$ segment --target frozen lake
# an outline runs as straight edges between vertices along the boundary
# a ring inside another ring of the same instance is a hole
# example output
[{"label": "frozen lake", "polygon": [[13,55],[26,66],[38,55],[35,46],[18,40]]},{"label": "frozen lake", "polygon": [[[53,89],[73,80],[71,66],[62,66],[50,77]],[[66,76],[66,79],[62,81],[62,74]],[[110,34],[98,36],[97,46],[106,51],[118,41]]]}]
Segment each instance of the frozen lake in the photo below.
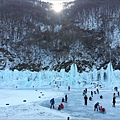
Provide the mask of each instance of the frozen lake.
[{"label": "frozen lake", "polygon": [[[68,116],[72,120],[76,120],[100,120],[98,119],[107,120],[117,120],[119,119],[120,107],[120,97],[116,98],[116,107],[112,107],[112,100],[113,94],[115,91],[117,97],[117,95],[116,91],[111,90],[106,90],[100,89],[100,93],[98,94],[94,94],[92,102],[91,100],[90,102],[88,98],[88,106],[84,105],[84,97],[82,94],[83,90],[72,89],[68,91],[64,89],[49,89],[29,90],[20,90],[4,89],[0,89],[0,119],[13,119],[11,120],[18,119],[35,119],[44,120],[42,119],[53,120],[54,117],[54,119],[61,120],[61,119],[66,120]],[[106,113],[104,114],[93,110],[94,105],[97,101],[98,102],[106,109]],[[63,103],[65,108],[60,111],[57,110],[57,108],[65,94],[69,95],[68,96],[68,101],[67,103]],[[49,102],[51,98],[55,97],[55,109],[50,109],[50,104]],[[87,95],[89,99],[91,88],[90,90],[89,88],[87,94]],[[104,99],[100,99],[100,95],[102,95]],[[24,103],[23,100],[27,100]],[[9,102],[9,105],[5,105],[8,104]],[[94,89],[92,89],[92,90],[96,90]]]}]

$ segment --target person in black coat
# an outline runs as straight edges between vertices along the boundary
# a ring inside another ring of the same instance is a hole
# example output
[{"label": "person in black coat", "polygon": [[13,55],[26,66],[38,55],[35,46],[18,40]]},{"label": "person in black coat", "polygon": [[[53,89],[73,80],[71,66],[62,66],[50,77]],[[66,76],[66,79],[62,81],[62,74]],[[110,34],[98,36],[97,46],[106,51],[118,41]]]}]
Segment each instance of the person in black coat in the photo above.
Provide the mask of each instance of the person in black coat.
[{"label": "person in black coat", "polygon": [[95,103],[94,107],[94,111],[97,110],[98,111],[99,102],[98,102],[96,103]]},{"label": "person in black coat", "polygon": [[99,95],[99,89],[96,90]]},{"label": "person in black coat", "polygon": [[90,95],[89,100],[92,101],[92,97]]},{"label": "person in black coat", "polygon": [[87,88],[85,88],[85,93],[87,93]]},{"label": "person in black coat", "polygon": [[87,100],[88,98],[86,94],[84,97],[84,102],[86,106],[87,104]]},{"label": "person in black coat", "polygon": [[113,107],[115,107],[116,100],[115,99],[117,98],[113,97]]},{"label": "person in black coat", "polygon": [[64,98],[62,98],[62,102],[64,102]]},{"label": "person in black coat", "polygon": [[65,102],[67,102],[68,96],[67,98],[67,93],[65,96]]},{"label": "person in black coat", "polygon": [[100,99],[103,99],[103,97],[104,96],[100,95]]},{"label": "person in black coat", "polygon": [[93,91],[91,91],[91,95],[93,98]]}]

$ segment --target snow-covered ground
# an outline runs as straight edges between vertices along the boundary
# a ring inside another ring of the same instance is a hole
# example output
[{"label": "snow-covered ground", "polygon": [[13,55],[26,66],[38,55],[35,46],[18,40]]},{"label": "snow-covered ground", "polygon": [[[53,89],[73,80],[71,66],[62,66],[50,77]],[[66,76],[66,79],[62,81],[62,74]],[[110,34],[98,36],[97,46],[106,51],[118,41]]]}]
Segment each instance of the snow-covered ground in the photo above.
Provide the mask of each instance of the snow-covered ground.
[{"label": "snow-covered ground", "polygon": [[[117,86],[119,91],[120,85],[120,71],[116,70],[114,71],[111,65],[112,64],[109,64],[106,70],[102,69],[98,71],[96,69],[92,69],[94,70],[90,72],[89,71],[78,74],[76,65],[71,65],[71,69],[67,74],[63,69],[59,72],[53,71],[43,71],[36,73],[38,72],[22,71],[10,71],[8,70],[0,71],[0,120],[13,119],[11,120],[18,119],[24,119],[28,120],[32,119],[37,120],[67,120],[69,116],[70,120],[101,120],[99,119],[106,120],[119,120],[120,106],[120,97],[116,98],[116,107],[112,107],[113,92],[114,93],[115,91],[117,97],[117,92],[112,89]],[[92,102],[88,100],[88,104],[86,107],[84,104],[84,97],[82,94],[83,90],[86,88],[88,89],[87,96],[90,97],[90,90],[94,91],[98,88],[97,87],[99,88],[100,92],[99,94],[94,94]],[[94,105],[97,101],[98,102],[106,109],[106,113],[104,114],[101,113],[93,110]],[[59,111],[57,110],[58,106],[61,102],[62,99],[65,95],[66,93],[68,96],[68,103],[63,103],[65,107],[64,108],[63,110]],[[55,98],[55,109],[50,109],[50,104],[49,102],[51,98]],[[70,85],[71,89],[69,92],[67,89],[68,85],[69,87]],[[100,99],[100,95],[102,95],[104,99]]]},{"label": "snow-covered ground", "polygon": [[[116,91],[110,90],[106,90],[100,89],[100,93],[98,94],[94,94],[92,102],[91,100],[90,102],[88,98],[88,106],[84,105],[84,98],[82,94],[82,90],[74,89],[69,90],[71,91],[67,91],[67,89],[45,89],[40,88],[42,89],[37,89],[21,90],[15,89],[17,90],[9,89],[1,89],[0,92],[0,120],[5,120],[10,119],[14,120],[15,119],[31,119],[38,120],[36,119],[43,120],[67,120],[68,116],[71,120],[101,120],[99,119],[106,120],[119,120],[120,106],[120,97],[116,98],[116,107],[112,107],[112,100],[113,94],[115,91],[117,97],[117,95]],[[94,105],[97,101],[98,102],[106,109],[106,113],[104,114],[93,110]],[[63,101],[64,107],[61,111],[57,110],[58,105],[60,104],[62,99],[65,95],[66,93],[68,96],[68,101],[69,102],[65,103]],[[55,97],[55,109],[50,109],[50,104],[49,102],[51,98]],[[96,90],[95,87],[94,89],[88,89],[87,95],[89,99],[91,90]],[[104,99],[100,99],[100,95],[102,95]],[[26,102],[22,101],[26,100]],[[5,104],[10,104],[8,105]]]},{"label": "snow-covered ground", "polygon": [[[5,119],[3,120],[9,119],[13,119],[11,120],[18,119],[36,119],[34,120],[41,119],[49,119],[47,120],[54,118],[58,119],[59,118],[65,118],[70,115],[64,112],[62,113],[56,110],[50,110],[49,105],[48,107],[44,107],[41,105],[43,101],[47,101],[49,104],[49,100],[53,97],[57,98],[63,95],[63,92],[61,92],[54,90],[46,89],[35,90],[31,89],[27,90],[21,90],[5,89],[1,89],[0,92],[0,120]],[[26,102],[23,101],[26,100]],[[8,104],[10,105],[5,105]]]}]

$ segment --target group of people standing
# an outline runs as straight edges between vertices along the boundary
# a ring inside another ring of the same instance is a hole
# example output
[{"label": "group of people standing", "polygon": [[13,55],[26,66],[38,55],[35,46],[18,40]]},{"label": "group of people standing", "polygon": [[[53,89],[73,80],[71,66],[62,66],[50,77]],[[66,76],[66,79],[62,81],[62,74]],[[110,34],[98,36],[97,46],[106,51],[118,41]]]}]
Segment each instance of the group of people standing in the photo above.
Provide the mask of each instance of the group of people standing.
[{"label": "group of people standing", "polygon": [[[96,103],[95,103],[94,107],[94,111],[97,110],[98,112],[98,110],[102,112],[105,112],[105,108],[104,108],[98,104],[100,103],[98,102]],[[83,91],[84,99],[84,104],[87,105],[87,99],[88,101],[87,93],[87,89],[86,87]],[[92,100],[93,96],[93,94],[99,94],[99,89],[97,87],[96,91],[92,92],[94,91],[91,91],[91,96],[89,98],[90,102]],[[103,98],[101,97],[100,97],[101,99]]]},{"label": "group of people standing", "polygon": [[[87,105],[87,99],[88,101],[87,93],[87,89],[86,87],[83,91],[84,99],[84,104]],[[90,102],[92,99],[93,95],[93,91],[91,91],[91,96],[89,98]],[[95,92],[94,90],[94,93],[95,95],[97,90],[98,95],[99,94],[99,90],[97,89]]]},{"label": "group of people standing", "polygon": [[[87,104],[87,98],[88,100],[87,93],[87,89],[86,87],[83,91],[84,98],[85,104],[86,106]],[[92,92],[94,91],[91,91],[91,96],[89,98],[90,102],[92,100],[93,96],[93,94],[99,94],[99,89],[97,87],[96,91]]]},{"label": "group of people standing", "polygon": [[[58,106],[58,110],[60,110],[64,108],[64,106],[63,102],[66,102],[67,103],[68,98],[66,93],[65,98],[62,98],[62,103]],[[53,97],[50,101],[50,108],[53,109],[51,108],[55,109],[54,108],[55,101]]]},{"label": "group of people standing", "polygon": [[[98,102],[96,102],[94,106],[94,111],[97,110],[98,111],[105,112],[105,108],[104,108],[98,104],[100,103]],[[87,88],[85,88],[84,92],[83,90],[84,100],[84,104],[87,105],[87,99],[88,101],[87,92]],[[93,96],[93,94],[99,94],[99,89],[95,89],[97,90],[93,92],[92,90],[91,93],[91,97],[90,95],[89,100],[92,100]],[[111,106],[115,107],[116,99],[116,95],[117,94],[113,93],[113,102],[112,100],[113,105]],[[113,89],[117,92],[119,98],[119,94],[118,87],[117,89]],[[104,97],[101,95],[100,98],[101,99]]]}]

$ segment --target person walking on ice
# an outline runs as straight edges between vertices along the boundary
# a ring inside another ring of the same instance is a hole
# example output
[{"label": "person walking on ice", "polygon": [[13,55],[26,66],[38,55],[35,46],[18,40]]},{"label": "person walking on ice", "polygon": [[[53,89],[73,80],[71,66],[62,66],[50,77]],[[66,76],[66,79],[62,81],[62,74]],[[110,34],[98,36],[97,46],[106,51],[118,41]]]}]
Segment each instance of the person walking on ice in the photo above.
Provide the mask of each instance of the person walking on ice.
[{"label": "person walking on ice", "polygon": [[50,105],[51,103],[50,108],[51,108],[55,109],[54,108],[55,101],[53,97],[50,101]]},{"label": "person walking on ice", "polygon": [[91,95],[93,98],[93,91],[91,91]]},{"label": "person walking on ice", "polygon": [[87,105],[87,100],[88,98],[86,94],[84,97],[84,104]]}]

